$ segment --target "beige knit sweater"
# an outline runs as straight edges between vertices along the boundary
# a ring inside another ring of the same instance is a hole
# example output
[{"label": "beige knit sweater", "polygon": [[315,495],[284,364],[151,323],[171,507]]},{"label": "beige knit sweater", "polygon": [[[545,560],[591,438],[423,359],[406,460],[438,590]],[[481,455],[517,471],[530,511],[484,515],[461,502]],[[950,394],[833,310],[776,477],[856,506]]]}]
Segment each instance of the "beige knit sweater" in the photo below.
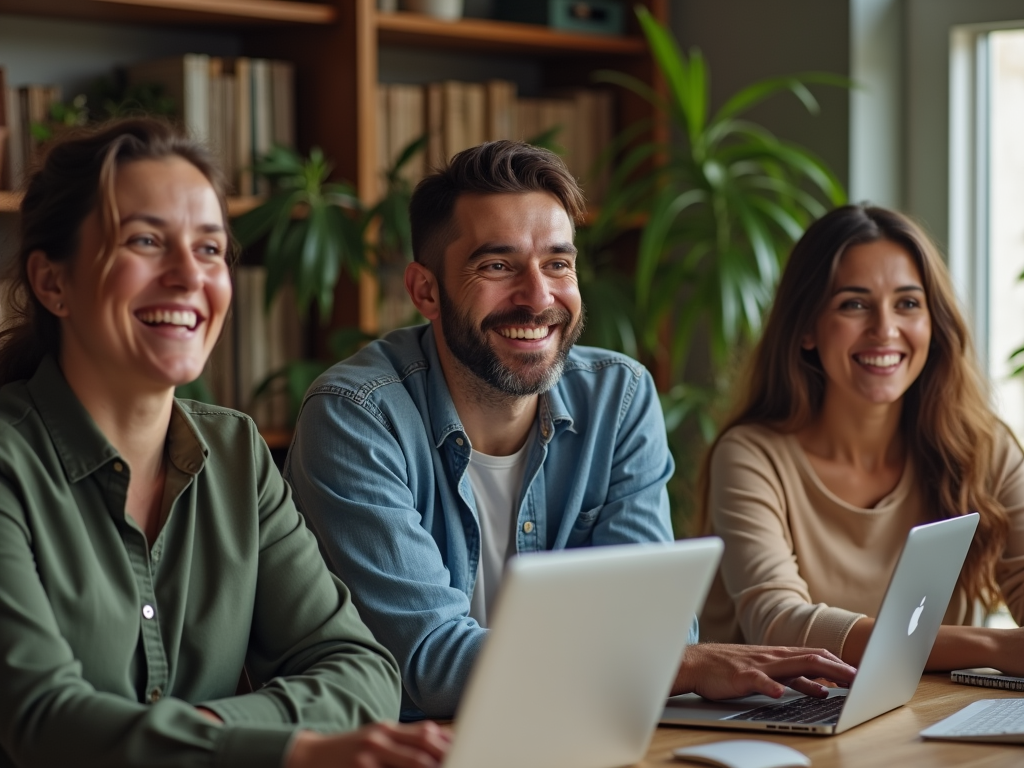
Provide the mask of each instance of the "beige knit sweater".
[{"label": "beige knit sweater", "polygon": [[[748,424],[732,429],[720,439],[711,460],[709,505],[712,530],[726,541],[723,561],[701,617],[701,640],[778,645],[821,647],[840,655],[847,633],[860,617],[876,615],[910,527],[929,519],[919,483],[909,461],[896,488],[871,509],[857,508],[839,499],[821,483],[795,436]],[[1006,429],[999,430],[991,479],[993,492],[1008,511],[1011,529],[996,573],[1004,599],[1017,623],[1024,623],[1024,456],[1019,445]],[[959,590],[953,597],[943,622],[949,624],[976,624],[981,618]]]}]

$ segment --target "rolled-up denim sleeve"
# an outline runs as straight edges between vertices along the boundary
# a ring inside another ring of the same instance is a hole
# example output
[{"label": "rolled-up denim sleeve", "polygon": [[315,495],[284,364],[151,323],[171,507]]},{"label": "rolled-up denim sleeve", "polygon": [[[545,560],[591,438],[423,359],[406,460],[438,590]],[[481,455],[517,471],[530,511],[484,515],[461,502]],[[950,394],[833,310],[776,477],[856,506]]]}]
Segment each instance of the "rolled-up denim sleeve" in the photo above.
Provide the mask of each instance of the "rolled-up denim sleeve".
[{"label": "rolled-up denim sleeve", "polygon": [[[452,586],[451,576],[435,541],[425,525],[411,486],[434,484],[412,476],[432,465],[429,457],[410,460],[405,451],[425,450],[424,441],[402,445],[388,417],[355,401],[354,393],[332,392],[308,395],[302,410],[285,470],[297,503],[319,539],[322,552],[334,572],[348,585],[364,622],[398,660],[406,693],[419,710],[431,717],[452,716],[486,632],[469,616],[469,600],[463,591]],[[410,408],[407,418],[418,422],[421,416]]]}]

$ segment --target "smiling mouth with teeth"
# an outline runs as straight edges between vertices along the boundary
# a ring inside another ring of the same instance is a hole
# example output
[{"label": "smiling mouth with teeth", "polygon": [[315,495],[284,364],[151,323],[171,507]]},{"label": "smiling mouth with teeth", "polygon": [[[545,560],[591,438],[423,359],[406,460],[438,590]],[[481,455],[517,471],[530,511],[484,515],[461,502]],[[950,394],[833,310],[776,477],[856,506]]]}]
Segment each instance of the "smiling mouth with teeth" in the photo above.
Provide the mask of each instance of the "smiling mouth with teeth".
[{"label": "smiling mouth with teeth", "polygon": [[893,353],[892,354],[876,355],[856,355],[855,359],[860,363],[874,367],[881,368],[887,368],[895,366],[901,361],[903,356],[901,354]]},{"label": "smiling mouth with teeth", "polygon": [[504,327],[495,330],[506,338],[515,339],[536,340],[546,338],[550,333],[550,326],[542,326],[537,328],[523,327]]},{"label": "smiling mouth with teeth", "polygon": [[194,330],[198,324],[198,317],[196,312],[189,310],[151,310],[137,312],[137,317],[145,324],[150,326],[169,325]]}]

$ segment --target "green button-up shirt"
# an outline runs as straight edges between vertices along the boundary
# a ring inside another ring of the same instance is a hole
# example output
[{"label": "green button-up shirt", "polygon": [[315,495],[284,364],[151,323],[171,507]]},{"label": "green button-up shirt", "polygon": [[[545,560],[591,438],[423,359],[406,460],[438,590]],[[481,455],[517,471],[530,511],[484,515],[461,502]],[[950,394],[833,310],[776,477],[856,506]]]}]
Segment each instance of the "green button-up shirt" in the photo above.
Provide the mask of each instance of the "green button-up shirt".
[{"label": "green button-up shirt", "polygon": [[[250,418],[236,412],[186,401],[175,401],[167,445],[168,473],[164,502],[166,521],[152,546],[124,509],[131,470],[76,398],[53,359],[45,359],[32,379],[0,388],[0,766],[279,766],[297,729],[344,730],[398,714],[400,682],[394,658],[375,641],[358,616],[346,587],[330,574]],[[243,664],[256,692],[234,696]],[[205,719],[195,706],[209,708],[224,720],[223,726]]]}]

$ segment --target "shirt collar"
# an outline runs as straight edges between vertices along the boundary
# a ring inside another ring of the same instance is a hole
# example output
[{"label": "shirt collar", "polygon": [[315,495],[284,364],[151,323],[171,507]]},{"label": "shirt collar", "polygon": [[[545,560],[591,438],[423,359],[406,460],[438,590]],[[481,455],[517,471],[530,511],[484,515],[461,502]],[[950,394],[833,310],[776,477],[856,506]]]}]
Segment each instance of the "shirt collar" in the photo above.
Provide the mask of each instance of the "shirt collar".
[{"label": "shirt collar", "polygon": [[181,472],[194,476],[202,469],[209,454],[208,445],[200,434],[191,416],[179,402],[175,399],[172,410],[167,439],[167,454],[170,461]]},{"label": "shirt collar", "polygon": [[[427,394],[430,411],[430,419],[434,434],[435,447],[439,448],[448,437],[454,433],[465,434],[463,426],[453,401],[439,359],[433,327],[429,325],[423,336],[421,345],[428,364]],[[564,423],[573,432],[573,419],[562,397],[559,381],[547,392],[540,396],[538,407],[541,441],[546,444],[553,438],[557,426]]]},{"label": "shirt collar", "polygon": [[435,447],[439,448],[452,433],[466,434],[456,409],[439,359],[433,327],[429,325],[423,335],[421,345],[428,365],[427,374],[427,397]]},{"label": "shirt collar", "polygon": [[70,481],[77,482],[118,456],[116,449],[111,445],[72,390],[55,359],[48,354],[42,360],[33,376],[27,383],[27,387]]},{"label": "shirt collar", "polygon": [[[39,413],[70,482],[78,482],[119,455],[74,393],[55,359],[48,354],[43,359],[32,378],[27,383],[27,388]],[[170,459],[179,470],[194,475],[202,468],[209,449],[186,410],[176,401],[173,406],[168,438],[168,450]]]},{"label": "shirt collar", "polygon": [[541,395],[539,405],[540,427],[541,440],[546,444],[554,437],[555,431],[559,425],[564,424],[569,431],[574,431],[573,427],[574,421],[562,396],[561,378],[551,389]]}]

